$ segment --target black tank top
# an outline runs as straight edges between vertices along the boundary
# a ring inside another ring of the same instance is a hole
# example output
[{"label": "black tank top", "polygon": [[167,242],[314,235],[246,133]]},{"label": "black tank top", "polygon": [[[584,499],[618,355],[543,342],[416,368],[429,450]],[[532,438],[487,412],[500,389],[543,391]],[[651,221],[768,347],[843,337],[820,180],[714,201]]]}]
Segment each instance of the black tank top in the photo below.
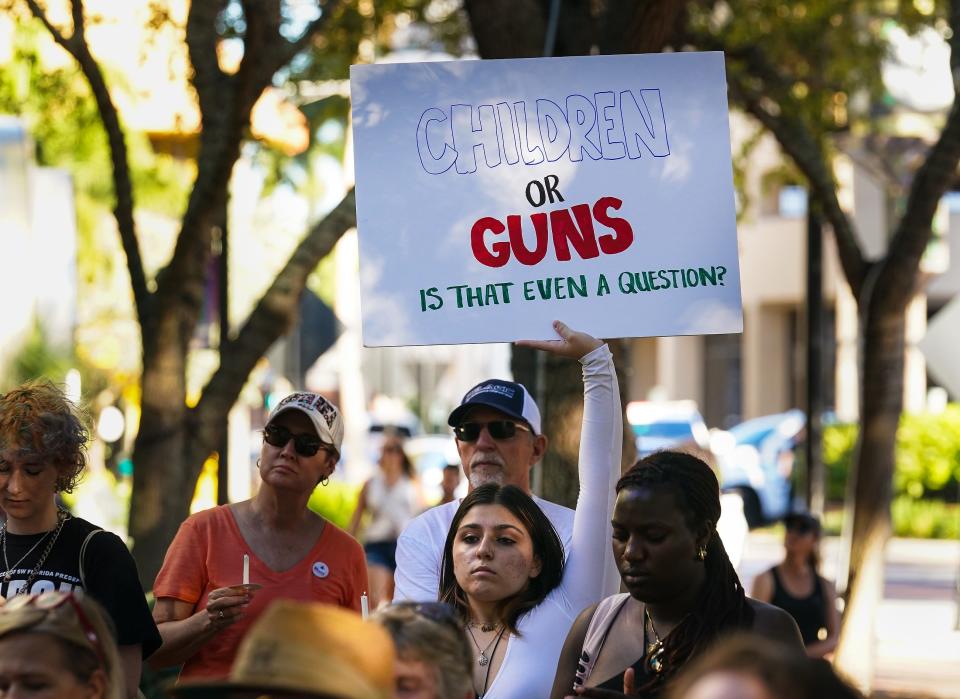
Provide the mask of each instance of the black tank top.
[{"label": "black tank top", "polygon": [[814,588],[810,595],[804,598],[793,597],[782,584],[776,567],[770,569],[774,582],[774,593],[770,603],[788,612],[795,620],[801,633],[804,644],[809,645],[818,641],[820,630],[826,626],[826,601],[821,580],[814,570]]},{"label": "black tank top", "polygon": [[[610,678],[596,687],[599,689],[605,689],[623,693],[624,671]],[[646,667],[645,658],[641,656],[632,666],[635,671],[635,683],[638,687],[648,679]],[[639,696],[645,699],[657,699],[659,692],[646,692],[639,695],[631,695],[634,696]]]}]

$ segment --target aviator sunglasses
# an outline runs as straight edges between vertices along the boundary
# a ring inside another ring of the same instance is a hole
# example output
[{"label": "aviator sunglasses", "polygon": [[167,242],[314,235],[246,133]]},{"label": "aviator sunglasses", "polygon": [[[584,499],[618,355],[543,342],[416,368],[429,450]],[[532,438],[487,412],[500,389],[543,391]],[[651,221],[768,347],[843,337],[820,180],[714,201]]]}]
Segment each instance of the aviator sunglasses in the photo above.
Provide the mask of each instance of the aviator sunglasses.
[{"label": "aviator sunglasses", "polygon": [[495,440],[499,441],[511,439],[515,436],[518,429],[528,432],[533,432],[530,428],[523,424],[508,420],[493,420],[485,423],[481,422],[466,422],[454,427],[454,433],[457,439],[463,442],[473,442],[478,440],[482,429],[486,427],[491,437]]},{"label": "aviator sunglasses", "polygon": [[294,434],[287,428],[277,425],[268,425],[263,429],[264,441],[271,446],[282,448],[293,438],[294,448],[298,455],[306,457],[312,457],[322,448],[329,448],[317,436],[306,434]]}]

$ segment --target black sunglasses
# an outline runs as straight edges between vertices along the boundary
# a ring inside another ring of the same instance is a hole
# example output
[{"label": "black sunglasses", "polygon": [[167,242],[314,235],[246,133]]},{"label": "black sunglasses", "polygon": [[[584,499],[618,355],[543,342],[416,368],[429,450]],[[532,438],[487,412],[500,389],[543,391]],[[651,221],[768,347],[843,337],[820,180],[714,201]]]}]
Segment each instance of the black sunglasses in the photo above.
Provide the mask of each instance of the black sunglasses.
[{"label": "black sunglasses", "polygon": [[497,420],[484,423],[480,422],[466,422],[455,427],[454,432],[457,439],[464,442],[473,442],[478,440],[483,428],[486,427],[491,437],[498,441],[512,439],[516,434],[517,429],[532,432],[530,428],[523,424],[509,420]]},{"label": "black sunglasses", "polygon": [[295,452],[300,456],[309,457],[314,456],[321,448],[326,449],[330,447],[314,435],[304,434],[294,434],[287,428],[277,425],[268,425],[263,429],[264,441],[271,446],[282,448],[293,438]]}]

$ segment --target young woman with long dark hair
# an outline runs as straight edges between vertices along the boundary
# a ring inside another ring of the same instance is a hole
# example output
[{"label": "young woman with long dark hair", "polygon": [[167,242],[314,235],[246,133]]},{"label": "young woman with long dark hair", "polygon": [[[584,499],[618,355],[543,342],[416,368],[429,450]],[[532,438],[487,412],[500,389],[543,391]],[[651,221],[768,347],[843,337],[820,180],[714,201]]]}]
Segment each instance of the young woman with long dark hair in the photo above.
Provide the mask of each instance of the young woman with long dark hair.
[{"label": "young woman with long dark hair", "polygon": [[599,545],[606,532],[606,497],[599,493],[595,503],[580,503],[577,510],[570,559],[565,570],[562,542],[547,517],[530,496],[515,486],[490,483],[473,489],[462,502],[452,522],[444,547],[440,583],[440,600],[453,606],[463,621],[473,648],[473,687],[479,699],[508,699],[547,696],[552,679],[552,671],[564,636],[580,608],[601,597],[604,553]]},{"label": "young woman with long dark hair", "polygon": [[572,695],[604,699],[629,696],[655,697],[688,662],[700,655],[722,635],[738,630],[749,630],[788,645],[801,654],[801,640],[794,621],[782,610],[748,598],[715,530],[720,516],[719,484],[712,470],[700,459],[687,453],[660,451],[643,458],[619,480],[613,516],[613,548],[626,593],[609,597],[583,611],[572,627],[562,651],[551,697],[557,699]]}]

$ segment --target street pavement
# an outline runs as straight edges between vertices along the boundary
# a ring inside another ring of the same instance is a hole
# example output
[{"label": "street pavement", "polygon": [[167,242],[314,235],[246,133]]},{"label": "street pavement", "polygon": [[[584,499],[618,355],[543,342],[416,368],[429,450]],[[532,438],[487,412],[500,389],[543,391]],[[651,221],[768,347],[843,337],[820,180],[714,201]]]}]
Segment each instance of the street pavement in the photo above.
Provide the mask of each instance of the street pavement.
[{"label": "street pavement", "polygon": [[[960,542],[902,539],[893,539],[888,546],[886,561],[886,579],[884,599],[876,615],[875,676],[874,691],[900,697],[931,697],[960,699],[960,634],[955,590],[960,569]],[[782,559],[781,536],[761,531],[748,534],[739,569],[740,576],[748,592],[754,576]],[[838,538],[826,537],[822,546],[822,574],[834,580],[840,548]]]}]

